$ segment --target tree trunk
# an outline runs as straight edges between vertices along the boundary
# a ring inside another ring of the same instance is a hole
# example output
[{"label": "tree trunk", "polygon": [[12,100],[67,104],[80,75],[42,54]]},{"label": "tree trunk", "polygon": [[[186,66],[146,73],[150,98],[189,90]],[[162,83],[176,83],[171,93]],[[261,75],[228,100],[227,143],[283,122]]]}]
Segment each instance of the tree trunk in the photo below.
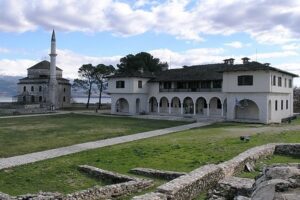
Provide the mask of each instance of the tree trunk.
[{"label": "tree trunk", "polygon": [[102,93],[103,85],[101,82],[99,93],[99,100],[98,109],[100,110],[101,106],[101,102],[102,98],[101,100],[102,96]]},{"label": "tree trunk", "polygon": [[88,102],[87,100],[86,108],[89,108],[90,100],[91,92],[92,86],[91,82],[89,87],[88,94]]}]

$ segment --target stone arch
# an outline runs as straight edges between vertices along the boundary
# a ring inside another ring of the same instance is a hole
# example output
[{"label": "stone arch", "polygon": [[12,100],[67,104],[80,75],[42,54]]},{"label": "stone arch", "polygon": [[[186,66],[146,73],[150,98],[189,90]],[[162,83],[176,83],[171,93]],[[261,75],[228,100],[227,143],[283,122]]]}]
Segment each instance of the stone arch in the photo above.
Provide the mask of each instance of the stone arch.
[{"label": "stone arch", "polygon": [[160,105],[160,113],[168,113],[169,111],[168,112],[169,106],[169,102],[167,98],[166,97],[162,97],[160,100],[159,107]]},{"label": "stone arch", "polygon": [[139,114],[140,112],[140,98],[137,98],[136,101],[136,113]]},{"label": "stone arch", "polygon": [[221,116],[222,114],[222,103],[220,98],[218,97],[212,97],[209,101],[209,115],[212,116]]},{"label": "stone arch", "polygon": [[151,97],[149,100],[149,112],[152,113],[156,113],[157,112],[158,104],[157,99],[155,97]]},{"label": "stone arch", "polygon": [[115,105],[116,109],[116,112],[119,113],[129,113],[129,105],[128,101],[124,98],[121,98],[116,101],[116,107]]},{"label": "stone arch", "polygon": [[194,112],[194,106],[193,99],[190,97],[185,97],[183,101],[183,108],[184,114],[193,114]]},{"label": "stone arch", "polygon": [[238,101],[235,106],[235,119],[240,120],[255,120],[255,121],[259,120],[259,108],[257,104],[252,100],[248,99],[243,99],[239,101]]},{"label": "stone arch", "polygon": [[207,111],[207,102],[205,98],[203,97],[199,97],[196,101],[196,114],[202,115],[206,115]]},{"label": "stone arch", "polygon": [[180,114],[181,112],[181,102],[179,98],[177,97],[173,97],[171,100],[171,113],[174,114]]}]

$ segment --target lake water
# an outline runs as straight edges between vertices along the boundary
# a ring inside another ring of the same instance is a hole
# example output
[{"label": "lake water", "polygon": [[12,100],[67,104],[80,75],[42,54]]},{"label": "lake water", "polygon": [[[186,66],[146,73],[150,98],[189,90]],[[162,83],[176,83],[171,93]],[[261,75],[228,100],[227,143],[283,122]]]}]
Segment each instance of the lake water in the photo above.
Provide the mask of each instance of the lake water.
[{"label": "lake water", "polygon": [[[77,103],[87,103],[87,98],[85,97],[75,97],[71,99],[73,100],[73,101]],[[0,96],[0,102],[12,102],[12,97],[8,97]],[[111,103],[111,98],[109,97],[105,97],[104,99],[103,97],[101,103]],[[99,99],[97,98],[90,98],[90,103],[98,103]]]}]

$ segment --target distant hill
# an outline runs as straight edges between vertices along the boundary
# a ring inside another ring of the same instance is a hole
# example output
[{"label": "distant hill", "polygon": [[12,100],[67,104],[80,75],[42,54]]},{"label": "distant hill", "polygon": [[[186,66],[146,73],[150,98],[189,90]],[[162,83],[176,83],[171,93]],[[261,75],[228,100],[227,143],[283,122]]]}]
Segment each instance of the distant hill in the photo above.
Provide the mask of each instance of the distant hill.
[{"label": "distant hill", "polygon": [[19,79],[23,77],[19,76],[1,76],[0,74],[0,96],[13,96],[17,95],[17,84]]}]

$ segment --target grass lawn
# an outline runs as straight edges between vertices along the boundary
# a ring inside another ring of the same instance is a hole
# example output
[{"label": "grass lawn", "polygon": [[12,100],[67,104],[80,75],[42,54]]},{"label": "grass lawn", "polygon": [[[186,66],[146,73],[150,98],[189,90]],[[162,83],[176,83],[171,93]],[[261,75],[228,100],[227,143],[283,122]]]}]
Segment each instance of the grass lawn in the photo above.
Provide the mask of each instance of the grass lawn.
[{"label": "grass lawn", "polygon": [[0,157],[8,157],[33,152],[65,146],[85,142],[132,134],[136,133],[186,124],[186,122],[155,120],[149,120],[126,117],[114,117],[94,116],[74,114],[67,114],[63,115],[43,116],[29,117],[0,119]]},{"label": "grass lawn", "polygon": [[273,142],[300,142],[300,131],[292,131],[277,133],[262,133],[253,135],[248,143],[241,142],[237,133],[232,134],[232,129],[236,128],[241,129],[246,128],[253,125],[222,123],[205,127],[138,141],[83,152],[71,155],[14,168],[0,171],[0,191],[14,195],[40,191],[56,191],[68,193],[95,185],[97,181],[77,171],[77,165],[86,164],[122,173],[128,173],[129,170],[135,167],[148,167],[152,168],[188,172],[202,165],[210,163],[219,163],[225,161],[250,148],[255,146]]}]

